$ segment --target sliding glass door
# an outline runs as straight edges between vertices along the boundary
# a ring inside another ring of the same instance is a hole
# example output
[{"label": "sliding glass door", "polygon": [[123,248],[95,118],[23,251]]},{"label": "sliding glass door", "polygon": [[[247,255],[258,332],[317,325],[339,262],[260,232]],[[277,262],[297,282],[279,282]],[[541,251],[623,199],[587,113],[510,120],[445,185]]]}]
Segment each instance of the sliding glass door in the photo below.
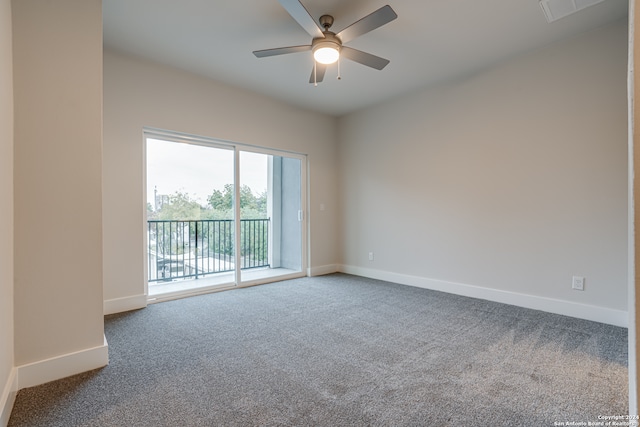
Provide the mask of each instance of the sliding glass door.
[{"label": "sliding glass door", "polygon": [[[239,197],[241,226],[239,235],[241,252],[240,282],[247,283],[258,281],[267,281],[272,278],[300,274],[303,270],[303,229],[304,221],[302,197],[302,160],[295,157],[269,154],[252,151],[239,151],[239,170],[240,192]],[[261,188],[257,198],[251,188]]]},{"label": "sliding glass door", "polygon": [[225,288],[263,283],[283,278],[302,276],[305,270],[306,220],[304,213],[306,161],[304,156],[289,154],[213,141],[207,139],[181,135],[146,132],[146,237],[148,292],[150,298],[167,298]]}]

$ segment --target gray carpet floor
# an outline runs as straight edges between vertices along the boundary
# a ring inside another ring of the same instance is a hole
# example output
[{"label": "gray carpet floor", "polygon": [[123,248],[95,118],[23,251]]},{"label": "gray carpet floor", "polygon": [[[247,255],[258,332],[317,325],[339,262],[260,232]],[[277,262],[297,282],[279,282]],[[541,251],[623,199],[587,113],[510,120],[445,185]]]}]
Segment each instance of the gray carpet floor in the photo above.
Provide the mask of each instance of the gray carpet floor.
[{"label": "gray carpet floor", "polygon": [[109,345],[110,363],[106,368],[20,391],[8,426],[478,426],[553,426],[555,422],[594,422],[601,415],[620,415],[628,412],[626,329],[490,302],[340,274],[312,278],[305,278],[156,304],[145,309],[106,317],[105,330]]}]

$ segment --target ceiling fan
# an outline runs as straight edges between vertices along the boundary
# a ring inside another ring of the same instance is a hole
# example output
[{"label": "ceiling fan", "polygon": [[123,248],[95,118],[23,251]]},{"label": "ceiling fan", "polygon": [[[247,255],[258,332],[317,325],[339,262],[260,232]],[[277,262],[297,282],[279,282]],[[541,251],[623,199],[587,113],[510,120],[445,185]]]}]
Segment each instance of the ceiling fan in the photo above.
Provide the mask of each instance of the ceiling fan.
[{"label": "ceiling fan", "polygon": [[344,45],[355,38],[378,28],[396,19],[397,15],[389,5],[384,6],[354,23],[337,33],[329,31],[335,19],[329,15],[324,15],[319,18],[320,27],[314,20],[304,6],[299,0],[279,0],[280,3],[299,25],[309,33],[313,38],[310,45],[294,46],[254,51],[254,55],[259,58],[308,51],[313,51],[315,62],[309,82],[314,83],[322,82],[328,65],[336,62],[339,58],[343,57],[378,70],[381,70],[391,61]]}]

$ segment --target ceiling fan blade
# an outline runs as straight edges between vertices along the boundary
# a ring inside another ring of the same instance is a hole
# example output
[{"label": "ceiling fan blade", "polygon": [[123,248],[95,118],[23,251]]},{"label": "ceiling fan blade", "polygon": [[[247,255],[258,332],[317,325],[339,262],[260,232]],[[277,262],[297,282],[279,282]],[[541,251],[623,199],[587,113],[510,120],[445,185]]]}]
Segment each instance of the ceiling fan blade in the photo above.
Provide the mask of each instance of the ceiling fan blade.
[{"label": "ceiling fan blade", "polygon": [[312,70],[310,78],[309,83],[313,84],[322,82],[327,68],[327,65],[319,63],[316,62],[315,68],[313,69]]},{"label": "ceiling fan blade", "polygon": [[254,51],[253,53],[256,57],[260,58],[279,55],[308,51],[311,50],[311,45],[305,45],[301,46],[294,46],[278,48],[262,50]]},{"label": "ceiling fan blade", "polygon": [[378,70],[382,70],[390,61],[386,59],[355,49],[349,47],[343,46],[341,50],[341,55],[346,58],[364,65]]},{"label": "ceiling fan blade", "polygon": [[397,15],[393,9],[388,5],[386,5],[349,26],[338,33],[337,35],[343,43],[347,43],[355,38],[380,27],[392,21],[397,18]]},{"label": "ceiling fan blade", "polygon": [[283,7],[299,25],[313,37],[315,38],[324,37],[322,30],[313,18],[299,0],[278,0]]}]

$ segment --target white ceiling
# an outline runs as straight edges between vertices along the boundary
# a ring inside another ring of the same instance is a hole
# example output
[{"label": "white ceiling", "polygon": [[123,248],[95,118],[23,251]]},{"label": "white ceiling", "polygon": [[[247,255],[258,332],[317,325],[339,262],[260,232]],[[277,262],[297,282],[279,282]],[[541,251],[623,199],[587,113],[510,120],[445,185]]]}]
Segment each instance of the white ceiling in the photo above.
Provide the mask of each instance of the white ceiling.
[{"label": "white ceiling", "polygon": [[251,51],[286,46],[310,44],[311,38],[289,15],[276,0],[103,0],[104,42],[105,48],[180,68],[225,83],[261,93],[297,106],[338,116],[417,89],[465,77],[510,57],[607,24],[627,16],[628,0],[607,0],[552,23],[547,24],[537,0],[301,0],[314,19],[326,13],[336,17],[332,30],[336,32],[386,4],[390,4],[399,16],[396,20],[351,42],[349,46],[389,59],[391,63],[383,70],[379,71],[345,60],[341,67],[342,80],[337,81],[337,66],[330,66],[323,82],[316,87],[308,82],[313,63],[309,52],[257,59]]}]

